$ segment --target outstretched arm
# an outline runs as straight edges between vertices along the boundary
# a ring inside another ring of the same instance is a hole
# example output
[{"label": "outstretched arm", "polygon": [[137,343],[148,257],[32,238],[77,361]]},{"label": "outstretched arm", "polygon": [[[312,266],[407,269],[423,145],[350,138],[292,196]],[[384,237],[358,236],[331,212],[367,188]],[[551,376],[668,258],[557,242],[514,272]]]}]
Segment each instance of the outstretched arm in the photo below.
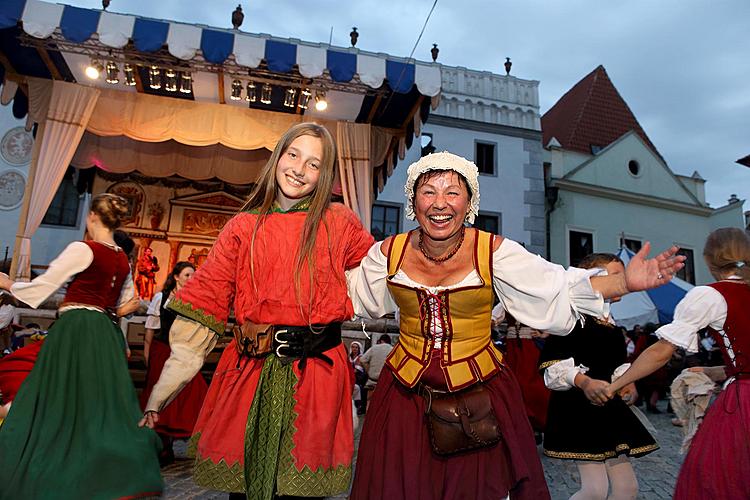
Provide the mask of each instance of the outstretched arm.
[{"label": "outstretched arm", "polygon": [[631,260],[626,269],[624,275],[596,276],[591,278],[592,288],[602,294],[605,299],[622,296],[630,292],[651,289],[668,283],[680,269],[684,267],[685,256],[677,255],[678,247],[673,246],[651,259],[647,258],[651,248],[650,242],[646,242],[641,249]]}]

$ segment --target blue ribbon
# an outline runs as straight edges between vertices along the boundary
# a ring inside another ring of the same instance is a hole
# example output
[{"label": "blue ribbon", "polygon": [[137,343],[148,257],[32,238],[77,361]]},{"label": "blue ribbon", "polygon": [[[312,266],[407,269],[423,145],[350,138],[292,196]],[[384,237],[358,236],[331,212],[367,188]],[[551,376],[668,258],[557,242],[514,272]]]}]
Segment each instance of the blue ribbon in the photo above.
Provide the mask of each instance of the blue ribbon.
[{"label": "blue ribbon", "polygon": [[136,48],[141,51],[146,52],[154,52],[162,48],[166,41],[168,33],[169,27],[168,23],[140,18],[136,18],[133,30],[132,38]]},{"label": "blue ribbon", "polygon": [[215,64],[222,64],[233,51],[234,41],[234,35],[230,33],[219,31],[202,29],[201,48],[204,58],[208,61]]},{"label": "blue ribbon", "polygon": [[60,27],[63,35],[67,40],[78,43],[84,42],[90,38],[93,33],[97,31],[100,16],[100,12],[95,10],[79,8],[65,5],[60,23]]},{"label": "blue ribbon", "polygon": [[344,52],[340,52],[331,50],[327,50],[327,68],[333,81],[340,82],[350,82],[353,78],[356,71],[356,66],[357,60],[356,55]]},{"label": "blue ribbon", "polygon": [[386,75],[389,85],[394,92],[406,94],[411,90],[415,80],[415,66],[412,64],[408,64],[390,60],[386,60]]},{"label": "blue ribbon", "polygon": [[286,73],[291,71],[293,66],[296,62],[296,45],[277,41],[267,40],[265,47],[265,57],[269,70],[277,72],[282,72]]}]

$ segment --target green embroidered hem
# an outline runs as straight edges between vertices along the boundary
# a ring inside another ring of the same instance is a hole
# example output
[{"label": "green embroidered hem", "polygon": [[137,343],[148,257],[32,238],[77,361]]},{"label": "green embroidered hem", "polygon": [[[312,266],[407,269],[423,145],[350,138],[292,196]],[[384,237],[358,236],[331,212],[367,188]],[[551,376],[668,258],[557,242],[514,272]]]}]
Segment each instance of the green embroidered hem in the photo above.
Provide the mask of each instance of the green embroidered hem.
[{"label": "green embroidered hem", "polygon": [[223,335],[226,329],[226,323],[201,309],[197,308],[193,308],[192,304],[175,299],[170,301],[166,307],[176,313],[199,323],[207,327],[220,335]]},{"label": "green embroidered hem", "polygon": [[248,498],[263,500],[272,500],[275,494],[301,496],[328,496],[347,491],[351,480],[351,466],[342,465],[328,470],[320,468],[314,471],[307,466],[300,471],[295,467],[292,452],[294,445],[293,437],[296,431],[294,424],[297,415],[294,411],[294,388],[298,381],[291,364],[284,365],[276,356],[269,356],[264,363],[259,383],[251,408],[246,429],[245,466],[246,489]]},{"label": "green embroidered hem", "polygon": [[217,464],[209,459],[203,459],[197,455],[193,470],[193,478],[196,484],[210,489],[233,493],[241,493],[245,491],[244,476],[241,464],[237,461],[231,468],[222,458]]}]

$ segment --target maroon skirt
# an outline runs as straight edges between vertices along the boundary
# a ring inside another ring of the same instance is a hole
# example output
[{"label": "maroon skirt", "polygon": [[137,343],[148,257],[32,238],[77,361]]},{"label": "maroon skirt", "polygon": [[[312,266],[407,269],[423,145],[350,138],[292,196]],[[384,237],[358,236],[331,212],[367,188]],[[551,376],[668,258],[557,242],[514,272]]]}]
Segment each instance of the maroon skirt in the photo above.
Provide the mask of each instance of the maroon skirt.
[{"label": "maroon skirt", "polygon": [[545,386],[543,378],[538,369],[539,365],[540,351],[533,339],[507,338],[505,361],[519,382],[526,412],[533,429],[538,432],[543,432],[546,426],[547,415],[550,396],[550,390]]},{"label": "maroon skirt", "polygon": [[[208,387],[201,373],[198,373],[180,392],[177,397],[164,408],[159,414],[159,422],[155,428],[156,432],[176,438],[187,438],[191,436],[199,413],[206,395]],[[141,406],[144,410],[154,386],[160,377],[163,367],[172,352],[166,343],[155,340],[151,344],[146,381],[146,385],[140,397]]]},{"label": "maroon skirt", "polygon": [[[423,398],[397,381],[387,365],[382,372],[368,408],[360,442],[351,499],[356,500],[404,499],[423,500],[451,499],[492,500],[504,498],[510,493],[513,499],[543,500],[550,498],[529,422],[525,415],[523,402],[517,381],[509,369],[503,369],[486,383],[502,433],[502,440],[494,446],[450,457],[437,456],[432,450],[425,421],[425,402]],[[421,380],[434,388],[440,388],[441,372],[435,359]]]},{"label": "maroon skirt", "polygon": [[680,471],[677,481],[674,499],[747,500],[750,496],[750,379],[732,382],[719,396],[709,409],[692,442],[689,451]]}]

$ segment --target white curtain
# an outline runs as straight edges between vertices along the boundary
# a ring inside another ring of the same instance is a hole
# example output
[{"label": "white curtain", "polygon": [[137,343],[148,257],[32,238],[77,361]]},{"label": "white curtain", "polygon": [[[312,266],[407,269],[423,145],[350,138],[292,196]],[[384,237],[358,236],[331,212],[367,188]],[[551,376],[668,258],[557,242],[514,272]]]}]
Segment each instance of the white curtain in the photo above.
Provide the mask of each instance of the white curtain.
[{"label": "white curtain", "polygon": [[30,276],[31,238],[39,226],[73,157],[100,94],[98,89],[60,81],[54,81],[46,115],[38,131],[36,148],[30,172],[34,171],[29,202],[23,234],[16,238],[16,253],[16,279],[28,280]]},{"label": "white curtain", "polygon": [[370,140],[371,128],[369,124],[359,124],[348,122],[337,122],[336,137],[339,159],[339,172],[344,200],[346,204],[357,214],[365,228],[369,231],[371,226],[372,192],[372,174],[370,150]]}]

